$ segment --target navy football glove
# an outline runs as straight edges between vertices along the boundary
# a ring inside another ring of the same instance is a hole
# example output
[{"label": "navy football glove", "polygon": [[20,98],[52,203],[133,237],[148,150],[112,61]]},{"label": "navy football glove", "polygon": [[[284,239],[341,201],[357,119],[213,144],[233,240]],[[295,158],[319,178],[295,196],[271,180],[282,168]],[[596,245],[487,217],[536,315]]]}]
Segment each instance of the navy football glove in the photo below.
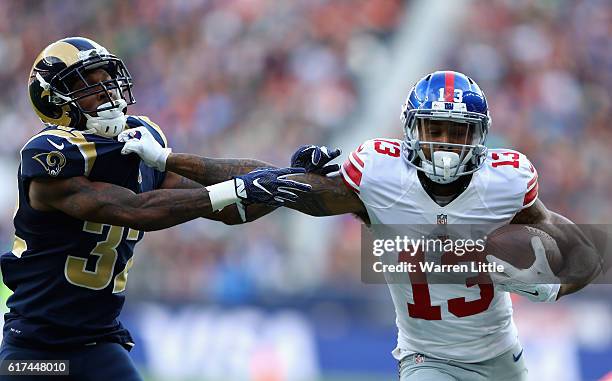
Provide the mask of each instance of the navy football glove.
[{"label": "navy football glove", "polygon": [[304,168],[307,173],[316,173],[322,175],[326,175],[332,172],[338,171],[340,168],[339,164],[326,165],[331,161],[341,155],[341,150],[337,148],[331,152],[326,146],[304,145],[296,150],[291,159],[291,167],[295,167]]},{"label": "navy football glove", "polygon": [[268,168],[258,168],[244,175],[234,177],[236,189],[236,194],[245,206],[254,203],[260,203],[272,206],[281,206],[286,202],[295,202],[299,196],[294,192],[306,192],[311,189],[311,185],[288,179],[292,176],[302,174],[306,172],[304,168],[282,168],[278,169]]}]

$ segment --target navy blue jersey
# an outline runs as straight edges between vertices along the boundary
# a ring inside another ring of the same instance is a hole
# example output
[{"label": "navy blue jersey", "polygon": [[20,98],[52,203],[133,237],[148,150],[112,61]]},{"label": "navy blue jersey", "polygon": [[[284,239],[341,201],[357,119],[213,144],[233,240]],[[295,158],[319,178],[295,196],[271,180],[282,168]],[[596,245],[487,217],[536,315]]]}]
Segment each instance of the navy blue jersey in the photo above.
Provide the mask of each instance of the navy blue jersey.
[{"label": "navy blue jersey", "polygon": [[[15,293],[6,301],[10,310],[5,316],[4,337],[7,342],[15,345],[38,347],[70,346],[105,341],[117,342],[130,346],[132,341],[129,333],[117,319],[123,305],[128,272],[133,263],[133,248],[145,233],[133,229],[88,222],[71,217],[59,211],[47,212],[35,210],[29,204],[28,187],[32,178],[64,178],[84,176],[92,181],[111,183],[141,193],[159,188],[166,175],[148,167],[135,154],[121,155],[123,144],[115,140],[81,132],[71,128],[53,126],[45,129],[29,140],[21,150],[21,163],[18,175],[18,204],[14,219],[15,239],[12,251],[1,255],[0,262],[4,283]],[[165,146],[167,142],[160,129],[147,118],[130,116],[127,121],[128,128],[144,125],[148,128],[159,143]]]}]

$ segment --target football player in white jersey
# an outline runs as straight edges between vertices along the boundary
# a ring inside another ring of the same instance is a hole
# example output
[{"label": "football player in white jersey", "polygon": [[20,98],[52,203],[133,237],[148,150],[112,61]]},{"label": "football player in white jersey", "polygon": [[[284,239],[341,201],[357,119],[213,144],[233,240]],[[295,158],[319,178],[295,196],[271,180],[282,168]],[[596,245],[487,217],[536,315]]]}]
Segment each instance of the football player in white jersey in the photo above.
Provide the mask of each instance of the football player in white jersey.
[{"label": "football player in white jersey", "polygon": [[[484,144],[491,122],[485,95],[472,79],[458,72],[442,71],[427,75],[412,88],[401,114],[406,139],[375,139],[367,141],[350,153],[336,176],[320,176],[331,167],[325,165],[340,153],[315,146],[301,147],[293,156],[291,165],[306,168],[307,174],[294,176],[294,180],[311,184],[311,192],[299,193],[299,200],[283,205],[314,216],[323,216],[353,213],[366,224],[485,224],[494,228],[509,224],[551,224],[541,227],[556,240],[564,258],[564,267],[557,274],[562,280],[571,275],[572,282],[538,282],[533,279],[557,279],[548,265],[542,245],[535,241],[534,250],[537,259],[532,267],[522,271],[518,280],[493,284],[389,284],[396,312],[398,339],[393,355],[400,363],[400,380],[524,380],[527,372],[512,315],[512,307],[508,291],[517,293],[539,302],[550,302],[584,287],[593,277],[599,265],[599,257],[581,231],[566,218],[548,210],[538,198],[538,172],[525,156],[516,151],[505,149],[488,150]],[[198,176],[197,166],[186,164],[199,159],[192,155],[174,155],[172,159],[185,161],[181,175],[192,179]],[[142,146],[137,153],[146,157],[155,148]],[[552,224],[569,224],[563,229],[555,228]],[[518,271],[508,264],[505,272]]]},{"label": "football player in white jersey", "polygon": [[[349,154],[340,171],[341,176],[296,178],[313,186],[312,191],[301,196],[297,203],[286,206],[317,216],[353,213],[367,224],[486,224],[492,228],[510,224],[538,224],[557,241],[564,258],[564,267],[558,274],[562,280],[571,275],[572,283],[541,283],[534,279],[555,279],[540,242],[534,242],[534,251],[538,259],[530,269],[523,270],[519,281],[471,285],[451,284],[389,284],[396,311],[398,341],[393,355],[400,363],[400,380],[523,380],[527,373],[512,316],[512,307],[508,291],[520,294],[538,302],[550,302],[582,288],[598,273],[599,258],[591,244],[574,224],[561,230],[551,224],[571,224],[568,219],[549,210],[538,199],[538,173],[523,153],[507,149],[487,149],[484,145],[491,122],[484,93],[472,79],[458,72],[440,71],[424,76],[412,89],[403,107],[401,116],[406,140],[376,139],[367,141]],[[506,263],[506,273],[518,272]],[[502,276],[493,280],[508,279]]]}]

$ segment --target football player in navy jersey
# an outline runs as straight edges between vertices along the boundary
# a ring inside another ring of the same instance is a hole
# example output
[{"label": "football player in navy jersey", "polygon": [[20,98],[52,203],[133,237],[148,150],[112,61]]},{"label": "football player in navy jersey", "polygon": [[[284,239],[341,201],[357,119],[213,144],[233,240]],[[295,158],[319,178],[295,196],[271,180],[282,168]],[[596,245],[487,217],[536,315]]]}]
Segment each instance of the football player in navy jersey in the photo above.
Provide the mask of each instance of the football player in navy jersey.
[{"label": "football player in navy jersey", "polygon": [[[70,376],[61,380],[141,380],[127,352],[134,345],[130,334],[117,319],[123,305],[128,272],[134,263],[133,248],[146,231],[163,229],[201,216],[231,224],[254,220],[274,209],[257,203],[272,202],[277,205],[296,197],[294,191],[310,188],[287,178],[304,169],[252,170],[269,165],[260,161],[235,159],[202,159],[197,164],[202,174],[197,183],[165,169],[165,162],[170,153],[163,131],[145,116],[127,116],[127,106],[134,103],[131,77],[123,62],[100,45],[86,38],[72,37],[52,43],[37,57],[30,75],[29,95],[33,108],[46,127],[28,141],[20,151],[21,162],[18,174],[18,202],[14,217],[15,235],[13,249],[0,257],[3,281],[13,292],[7,303],[10,310],[5,316],[0,360],[69,359]],[[154,167],[146,166],[136,154],[130,154],[116,137],[122,132],[139,126],[160,145],[155,159],[164,164]],[[250,206],[238,209],[240,199]]]}]

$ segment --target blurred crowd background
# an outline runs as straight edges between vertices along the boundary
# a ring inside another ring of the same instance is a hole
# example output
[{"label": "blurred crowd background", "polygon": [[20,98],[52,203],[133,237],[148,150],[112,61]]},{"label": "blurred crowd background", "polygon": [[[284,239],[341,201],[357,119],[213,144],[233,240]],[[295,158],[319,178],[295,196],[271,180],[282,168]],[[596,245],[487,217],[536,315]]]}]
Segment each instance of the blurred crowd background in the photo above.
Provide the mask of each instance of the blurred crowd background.
[{"label": "blurred crowd background", "polygon": [[[251,157],[286,166],[293,150],[302,143],[325,144],[339,136],[351,135],[365,98],[360,91],[371,53],[389,47],[417,1],[383,0],[224,0],[36,1],[0,1],[0,137],[0,177],[6,185],[0,194],[0,244],[8,250],[13,240],[12,216],[19,148],[42,127],[30,107],[26,94],[27,77],[33,60],[49,42],[76,34],[96,40],[123,59],[134,78],[137,104],[130,108],[131,114],[146,115],[161,126],[175,152],[187,152],[214,157]],[[612,214],[612,166],[609,161],[612,132],[608,126],[611,114],[612,4],[605,0],[478,0],[461,2],[464,8],[448,49],[411,83],[430,71],[446,69],[462,71],[477,81],[488,97],[493,124],[488,146],[513,148],[527,154],[540,173],[540,197],[548,207],[582,223],[608,223]],[[297,230],[288,228],[292,213],[280,210],[246,227],[229,227],[201,220],[160,232],[149,233],[137,249],[135,265],[130,275],[128,304],[142,302],[178,308],[183,305],[232,307],[244,304],[264,309],[289,308],[316,326],[320,319],[338,329],[358,319],[367,327],[379,327],[389,335],[383,338],[383,359],[393,347],[393,311],[385,288],[360,283],[359,222],[350,216],[334,217],[322,253],[314,253],[320,265],[312,267],[289,250]],[[399,114],[403,99],[396,99],[396,123],[371,126],[371,137],[402,137]],[[529,315],[535,308],[518,300],[517,314]],[[413,39],[426,39],[437,27],[433,25]],[[605,292],[585,291],[599,297]],[[341,147],[346,154],[355,147]]]}]

